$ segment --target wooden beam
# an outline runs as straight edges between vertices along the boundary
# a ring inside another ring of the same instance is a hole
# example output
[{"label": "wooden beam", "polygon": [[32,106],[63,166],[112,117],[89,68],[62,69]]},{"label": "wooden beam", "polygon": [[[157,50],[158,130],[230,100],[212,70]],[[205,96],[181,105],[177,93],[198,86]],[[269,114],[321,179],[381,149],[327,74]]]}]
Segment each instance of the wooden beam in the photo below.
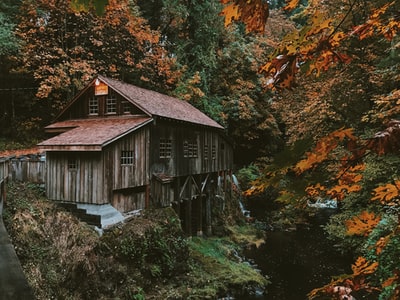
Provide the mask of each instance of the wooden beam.
[{"label": "wooden beam", "polygon": [[189,180],[190,176],[188,176],[185,181],[183,187],[182,187],[180,192],[179,194],[179,198],[181,201],[183,193]]},{"label": "wooden beam", "polygon": [[192,178],[192,182],[193,182],[197,191],[201,194],[201,190],[199,186],[193,176],[191,175],[190,177]]},{"label": "wooden beam", "polygon": [[208,180],[210,173],[207,173],[206,177],[202,184],[201,191],[202,194],[204,190],[208,181]]}]

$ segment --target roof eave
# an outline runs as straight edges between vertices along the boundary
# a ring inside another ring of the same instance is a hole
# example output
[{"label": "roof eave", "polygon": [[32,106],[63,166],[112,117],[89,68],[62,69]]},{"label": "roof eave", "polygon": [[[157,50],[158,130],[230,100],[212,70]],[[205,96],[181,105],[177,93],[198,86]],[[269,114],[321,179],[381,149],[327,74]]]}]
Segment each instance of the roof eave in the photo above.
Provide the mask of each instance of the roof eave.
[{"label": "roof eave", "polygon": [[102,145],[44,145],[38,144],[38,148],[43,151],[50,152],[60,151],[73,152],[86,152],[88,151],[93,152],[91,151],[100,152],[102,149]]}]

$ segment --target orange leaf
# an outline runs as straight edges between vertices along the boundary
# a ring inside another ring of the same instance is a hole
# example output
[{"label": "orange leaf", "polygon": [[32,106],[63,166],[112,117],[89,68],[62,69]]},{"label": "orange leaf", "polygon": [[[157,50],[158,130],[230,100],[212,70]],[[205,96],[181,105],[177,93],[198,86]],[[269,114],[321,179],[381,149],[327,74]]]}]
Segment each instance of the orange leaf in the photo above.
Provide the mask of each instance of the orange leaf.
[{"label": "orange leaf", "polygon": [[373,192],[375,196],[371,198],[372,201],[377,200],[381,202],[381,204],[390,205],[392,206],[398,204],[393,200],[398,200],[397,198],[399,197],[400,193],[400,180],[396,180],[394,184],[389,184],[391,183],[381,186],[380,186],[374,189]]},{"label": "orange leaf", "polygon": [[312,185],[307,187],[305,190],[308,196],[312,197],[316,197],[319,196],[320,192],[324,190],[325,188],[324,186],[320,185],[320,183],[315,184],[317,185]]},{"label": "orange leaf", "polygon": [[239,6],[234,3],[230,3],[230,4],[225,6],[222,11],[221,14],[225,16],[225,22],[224,22],[226,27],[230,25],[234,20],[239,20],[240,17]]},{"label": "orange leaf", "polygon": [[273,88],[282,89],[288,89],[292,88],[295,84],[295,76],[298,70],[297,63],[297,55],[278,55],[277,57],[260,68],[259,73],[266,73],[266,76],[269,77],[267,84]]},{"label": "orange leaf", "polygon": [[378,267],[378,262],[371,263],[368,261],[363,257],[358,257],[358,258],[355,263],[355,264],[352,265],[353,274],[357,276],[358,275],[364,275],[374,273]]},{"label": "orange leaf", "polygon": [[300,1],[298,0],[287,0],[287,4],[283,7],[283,9],[289,11],[295,9],[298,5]]},{"label": "orange leaf", "polygon": [[376,254],[379,255],[382,251],[383,249],[388,243],[389,242],[392,235],[388,235],[384,237],[382,237],[377,241],[375,245],[376,247]]},{"label": "orange leaf", "polygon": [[232,21],[239,21],[243,22],[246,26],[246,32],[256,32],[263,33],[265,30],[265,26],[267,19],[269,15],[268,2],[261,0],[221,0],[221,3],[226,4],[226,5],[221,12],[221,15],[225,16],[225,27],[232,23]]},{"label": "orange leaf", "polygon": [[399,277],[398,274],[395,274],[395,275],[385,280],[382,284],[382,288],[384,288],[390,286],[395,283],[399,281]]},{"label": "orange leaf", "polygon": [[309,169],[310,169],[320,162],[322,162],[328,158],[329,153],[337,147],[339,141],[343,141],[346,137],[349,140],[354,140],[356,139],[353,134],[353,129],[349,128],[345,129],[341,128],[331,133],[318,141],[313,151],[306,154],[307,156],[306,158],[297,163],[294,169],[297,174],[300,174]]},{"label": "orange leaf", "polygon": [[360,215],[356,216],[349,220],[345,221],[345,223],[347,230],[347,234],[350,235],[357,235],[368,236],[369,233],[374,229],[376,225],[380,222],[381,218],[373,213],[373,212],[370,213],[366,211],[362,211]]}]

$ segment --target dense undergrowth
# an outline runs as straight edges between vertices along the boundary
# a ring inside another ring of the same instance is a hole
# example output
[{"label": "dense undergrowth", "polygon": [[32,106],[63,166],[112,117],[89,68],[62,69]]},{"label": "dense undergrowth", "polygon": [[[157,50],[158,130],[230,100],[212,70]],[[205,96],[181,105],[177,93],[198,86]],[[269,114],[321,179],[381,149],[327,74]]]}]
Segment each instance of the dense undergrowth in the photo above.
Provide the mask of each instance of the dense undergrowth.
[{"label": "dense undergrowth", "polygon": [[41,188],[33,184],[19,183],[9,183],[3,218],[29,283],[32,287],[37,299],[204,299],[215,299],[224,295],[241,293],[255,287],[265,287],[268,283],[266,279],[252,267],[243,261],[240,255],[240,247],[260,244],[263,240],[254,227],[232,225],[225,228],[227,235],[223,237],[193,238],[186,237],[182,231],[179,219],[171,208],[146,210],[143,213],[105,231],[101,237],[97,234],[93,227],[81,222],[74,216],[46,199]]}]

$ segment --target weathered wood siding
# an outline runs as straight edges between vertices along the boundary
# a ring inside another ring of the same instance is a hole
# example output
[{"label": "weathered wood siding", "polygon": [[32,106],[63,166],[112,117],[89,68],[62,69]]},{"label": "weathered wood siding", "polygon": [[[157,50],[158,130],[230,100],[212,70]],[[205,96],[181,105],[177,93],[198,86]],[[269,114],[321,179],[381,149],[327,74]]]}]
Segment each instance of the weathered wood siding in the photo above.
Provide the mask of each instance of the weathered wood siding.
[{"label": "weathered wood siding", "polygon": [[[117,102],[116,105],[116,112],[110,113],[106,113],[106,96],[95,96],[98,101],[98,113],[94,115],[89,115],[88,106],[89,108],[89,99],[94,97],[94,85],[83,91],[80,96],[82,100],[74,102],[67,111],[60,118],[60,120],[73,119],[91,118],[104,117],[110,116],[115,117],[116,115],[141,114],[145,114],[140,109],[133,105],[129,105],[131,106],[130,112],[124,111],[124,97],[116,93]],[[109,87],[109,94],[114,90]]]},{"label": "weathered wood siding", "polygon": [[[150,159],[151,159],[150,174],[167,174],[171,176],[180,176],[209,173],[232,169],[233,165],[233,153],[231,145],[225,139],[220,131],[206,127],[192,125],[158,119],[152,130]],[[169,139],[172,143],[172,150],[171,157],[165,158],[160,158],[160,139]],[[195,156],[189,157],[185,154],[184,143],[188,141],[196,141],[197,153]]]},{"label": "weathered wood siding", "polygon": [[45,162],[40,160],[39,158],[32,158],[22,159],[14,158],[10,160],[10,171],[11,179],[18,181],[24,181],[41,184],[45,182],[45,173],[46,175],[45,166]]},{"label": "weathered wood siding", "polygon": [[46,174],[46,170],[45,161],[40,159],[40,156],[27,157],[23,156],[24,157],[10,157],[0,158],[0,179],[8,179],[14,181],[19,181],[43,184],[45,181]]},{"label": "weathered wood siding", "polygon": [[[104,181],[103,170],[103,166],[101,162],[101,152],[50,152],[46,154],[47,167],[46,184],[46,192],[49,199],[71,202],[95,204],[104,204],[109,202],[103,191]],[[71,168],[71,163],[76,163],[76,168]]]},{"label": "weathered wood siding", "polygon": [[127,189],[129,190],[118,191],[114,191],[113,197],[111,203],[113,207],[122,212],[126,212],[140,209],[144,209],[146,206],[146,193],[144,192],[140,192],[134,191]]},{"label": "weathered wood siding", "polygon": [[[114,190],[129,188],[145,185],[149,182],[147,173],[148,165],[149,128],[146,127],[138,130],[122,138],[105,148],[103,152],[104,168],[104,173],[107,174],[107,184],[111,185],[104,188],[110,191],[109,187]],[[121,151],[133,151],[134,159],[132,165],[121,165]]]},{"label": "weathered wood siding", "polygon": [[5,158],[0,158],[0,180],[7,179],[9,175],[9,159]]},{"label": "weathered wood siding", "polygon": [[175,198],[175,194],[174,183],[173,181],[163,182],[154,176],[151,182],[151,190],[152,202],[152,206],[157,207],[163,207],[170,206],[170,204]]},{"label": "weathered wood siding", "polygon": [[[146,126],[124,137],[105,148],[103,152],[103,171],[105,175],[105,179],[103,189],[104,194],[108,199],[112,199],[112,205],[121,211],[127,211],[144,208],[145,207],[146,195],[145,191],[146,187],[149,183],[149,176],[148,172],[149,166],[149,143],[150,135],[149,126]],[[129,165],[121,165],[121,155],[122,151],[132,151],[134,156],[133,164]]]}]

